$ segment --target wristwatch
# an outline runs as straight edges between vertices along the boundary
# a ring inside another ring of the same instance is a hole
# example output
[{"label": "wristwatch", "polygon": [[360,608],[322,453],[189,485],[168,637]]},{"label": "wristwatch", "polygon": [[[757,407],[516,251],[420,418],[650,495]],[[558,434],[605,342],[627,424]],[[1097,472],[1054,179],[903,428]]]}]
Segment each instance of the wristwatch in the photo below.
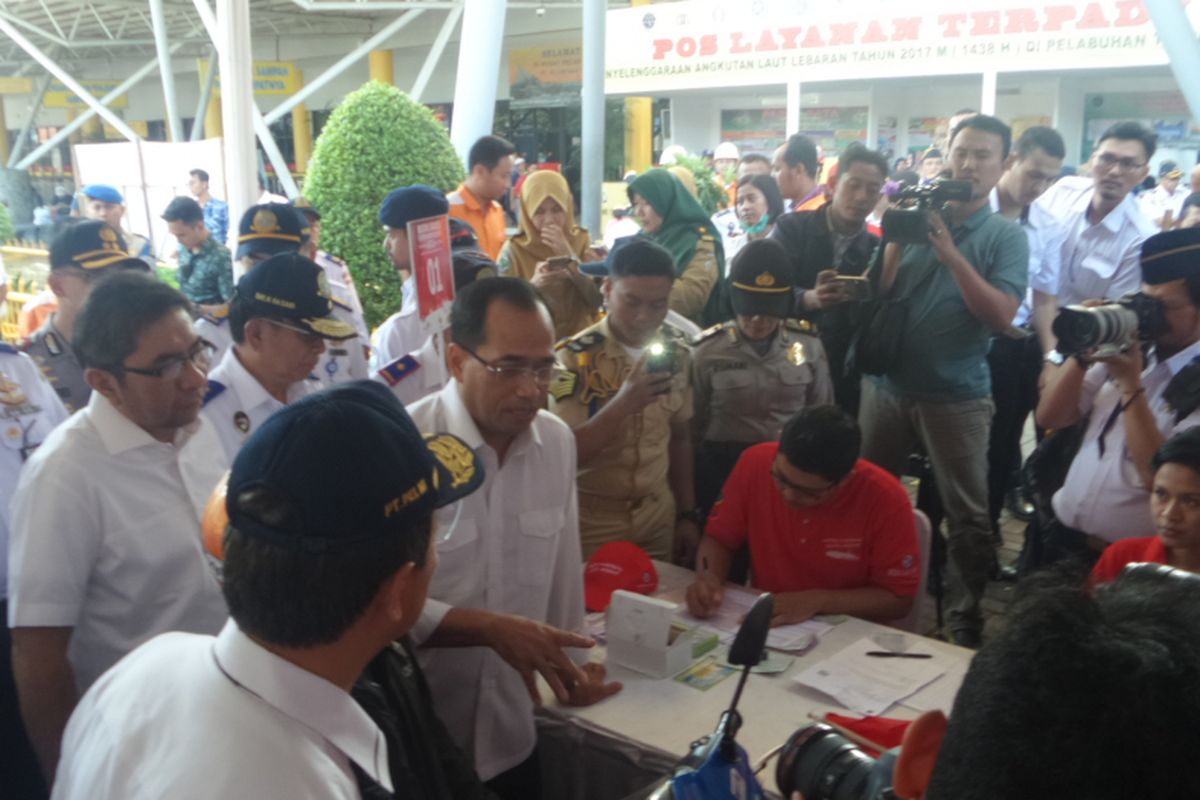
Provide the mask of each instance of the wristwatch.
[{"label": "wristwatch", "polygon": [[693,522],[698,525],[701,525],[703,521],[701,513],[698,508],[693,508],[690,510],[678,513],[676,520],[677,523],[685,520]]},{"label": "wristwatch", "polygon": [[1053,349],[1045,354],[1044,358],[1044,362],[1056,366],[1060,366],[1065,363],[1066,357],[1061,352],[1056,349]]}]

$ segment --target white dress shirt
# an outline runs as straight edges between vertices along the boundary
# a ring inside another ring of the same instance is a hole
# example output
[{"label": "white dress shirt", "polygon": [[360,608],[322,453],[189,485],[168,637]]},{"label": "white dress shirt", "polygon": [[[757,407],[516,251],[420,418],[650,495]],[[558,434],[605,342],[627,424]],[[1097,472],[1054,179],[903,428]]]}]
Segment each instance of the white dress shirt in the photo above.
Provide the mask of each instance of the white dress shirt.
[{"label": "white dress shirt", "polygon": [[1168,193],[1160,183],[1151,191],[1143,193],[1138,199],[1140,207],[1145,217],[1157,227],[1159,222],[1169,210],[1172,214],[1172,219],[1176,221],[1180,218],[1182,205],[1190,193],[1189,188],[1181,181],[1174,193]]},{"label": "white dress shirt", "polygon": [[402,286],[402,309],[385,320],[376,330],[372,338],[369,371],[373,375],[393,361],[419,349],[428,336],[419,319],[414,279],[410,276]]},{"label": "white dress shirt", "polygon": [[418,351],[400,357],[389,363],[385,363],[377,370],[372,373],[372,379],[386,384],[406,408],[420,400],[440,390],[450,378],[448,370],[439,352],[437,337],[429,336]]},{"label": "white dress shirt", "polygon": [[67,654],[80,692],[117,661],[149,638],[167,631],[215,633],[227,618],[226,605],[202,550],[200,520],[211,493],[228,465],[215,432],[201,418],[179,432],[174,443],[161,443],[119,412],[100,392],[93,392],[88,405],[54,430],[26,464],[13,499],[10,563],[9,627],[73,627]]},{"label": "white dress shirt", "polygon": [[171,632],[148,641],[101,677],[80,701],[67,725],[53,791],[54,800],[206,800],[210,798],[287,798],[291,800],[357,800],[360,796],[351,761],[385,789],[392,790],[385,736],[346,691],[264,649],[229,621],[217,637]]},{"label": "white dress shirt", "polygon": [[[487,474],[483,486],[463,501],[461,515],[448,540],[438,545],[439,564],[433,578],[425,610],[412,634],[418,643],[429,637],[453,606],[519,615],[565,629],[582,632],[584,609],[576,482],[576,451],[573,433],[558,417],[540,410],[529,430],[515,438],[501,466],[461,400],[457,382],[452,381],[441,391],[409,409],[419,430],[451,432],[465,441],[482,461]],[[479,776],[486,781],[526,760],[533,751],[536,741],[532,702],[522,677],[490,648],[422,648],[419,656],[432,691],[435,710],[459,745],[473,755]],[[586,664],[587,653],[573,652],[572,657]],[[453,507],[438,512],[453,517]]]},{"label": "white dress shirt", "polygon": [[1114,299],[1139,289],[1141,284],[1140,251],[1142,241],[1157,232],[1156,227],[1144,217],[1135,198],[1130,194],[1102,220],[1094,224],[1087,220],[1087,211],[1094,193],[1094,184],[1091,178],[1072,176],[1062,178],[1033,204],[1045,211],[1067,230],[1063,241],[1060,276],[1057,294],[1059,307],[1077,304],[1089,299]]},{"label": "white dress shirt", "polygon": [[68,419],[68,413],[58,395],[31,358],[7,344],[0,344],[0,600],[7,598],[10,504],[24,463],[57,425]]},{"label": "white dress shirt", "polygon": [[[1108,380],[1107,368],[1102,364],[1094,364],[1085,376],[1079,411],[1092,413],[1079,451],[1072,462],[1063,486],[1051,499],[1056,516],[1065,525],[1112,542],[1127,538],[1152,536],[1156,532],[1150,508],[1150,488],[1144,485],[1137,468],[1130,457],[1123,414],[1118,413],[1111,427],[1104,436],[1104,454],[1099,449],[1100,433],[1122,399],[1116,381]],[[1161,433],[1168,438],[1182,430],[1200,424],[1200,409],[1178,422],[1162,396],[1172,377],[1200,355],[1200,341],[1163,362],[1153,363],[1141,374],[1146,397]]]},{"label": "white dress shirt", "polygon": [[[1027,292],[1014,320],[1014,325],[1023,326],[1029,321],[1032,314],[1033,290],[1052,296],[1058,295],[1061,267],[1062,249],[1067,233],[1066,229],[1043,207],[1035,203],[1027,208],[1019,222],[1027,237],[1030,255]],[[994,188],[990,196],[991,208],[996,213],[1000,212],[998,189]]]},{"label": "white dress shirt", "polygon": [[[230,348],[209,374],[209,390],[201,414],[216,432],[220,440],[227,460],[231,464],[245,440],[274,413],[286,405],[275,398],[245,367],[237,356],[235,348]],[[311,378],[290,385],[287,392],[288,404],[322,388],[320,382]]]}]

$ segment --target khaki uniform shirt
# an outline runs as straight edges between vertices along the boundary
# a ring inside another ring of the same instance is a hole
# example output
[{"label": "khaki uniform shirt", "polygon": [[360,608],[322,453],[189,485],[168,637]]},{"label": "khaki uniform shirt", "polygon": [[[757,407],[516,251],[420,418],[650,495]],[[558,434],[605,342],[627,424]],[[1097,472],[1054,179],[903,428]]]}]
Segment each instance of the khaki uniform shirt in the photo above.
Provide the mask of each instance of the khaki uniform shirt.
[{"label": "khaki uniform shirt", "polygon": [[806,323],[789,320],[779,327],[764,356],[739,332],[735,322],[727,322],[707,329],[695,343],[692,382],[695,393],[696,429],[700,439],[713,442],[757,443],[777,440],[786,421],[802,408],[833,403],[833,393],[828,364],[822,344]]},{"label": "khaki uniform shirt", "polygon": [[[665,324],[661,335],[675,343],[675,363],[671,391],[625,421],[620,436],[586,466],[578,470],[580,526],[584,558],[607,541],[628,540],[646,549],[652,557],[669,559],[675,523],[675,500],[668,484],[669,450],[672,425],[688,424],[694,409],[690,383],[691,355],[683,335]],[[614,339],[606,318],[558,344],[559,365],[570,371],[551,388],[555,413],[574,429],[587,421],[614,396],[632,371],[636,360]]]},{"label": "khaki uniform shirt", "polygon": [[694,321],[699,321],[710,296],[720,276],[720,270],[716,255],[714,240],[710,234],[705,233],[697,243],[695,253],[685,269],[674,282],[669,299],[670,309]]}]

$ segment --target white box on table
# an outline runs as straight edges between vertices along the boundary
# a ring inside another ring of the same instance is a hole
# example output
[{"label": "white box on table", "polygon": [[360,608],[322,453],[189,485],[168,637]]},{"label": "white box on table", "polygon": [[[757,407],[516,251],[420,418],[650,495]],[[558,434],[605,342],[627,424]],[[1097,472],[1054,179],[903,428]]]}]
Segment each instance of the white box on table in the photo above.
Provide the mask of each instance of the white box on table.
[{"label": "white box on table", "polygon": [[677,674],[688,667],[693,657],[693,632],[674,623],[678,604],[618,589],[613,594],[607,613],[607,657],[610,662],[657,678],[663,678]]}]

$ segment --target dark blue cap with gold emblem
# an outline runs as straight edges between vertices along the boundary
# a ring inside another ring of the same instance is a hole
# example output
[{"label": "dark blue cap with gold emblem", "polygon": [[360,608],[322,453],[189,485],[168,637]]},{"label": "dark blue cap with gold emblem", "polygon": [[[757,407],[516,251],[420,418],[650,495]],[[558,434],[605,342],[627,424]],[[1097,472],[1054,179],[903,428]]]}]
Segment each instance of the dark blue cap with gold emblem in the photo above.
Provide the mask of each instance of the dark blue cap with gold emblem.
[{"label": "dark blue cap with gold emblem", "polygon": [[[315,554],[344,551],[355,546],[404,535],[427,523],[435,510],[469,495],[483,483],[484,470],[471,448],[450,434],[422,435],[392,391],[378,382],[364,380],[342,384],[291,403],[271,416],[244,444],[232,464],[225,501],[230,524],[243,534],[283,547]],[[286,522],[267,522],[243,510],[239,500],[256,488],[288,500],[297,511]]]},{"label": "dark blue cap with gold emblem", "polygon": [[747,242],[734,258],[730,269],[731,301],[736,314],[750,316],[758,315],[785,318],[789,316],[793,301],[793,288],[792,267],[786,251],[778,242],[768,239]]},{"label": "dark blue cap with gold emblem", "polygon": [[358,334],[353,326],[335,316],[332,298],[324,270],[314,262],[296,253],[284,253],[265,260],[253,267],[239,280],[230,304],[231,324],[236,326],[257,318],[273,319],[304,332],[335,340],[351,338]]},{"label": "dark blue cap with gold emblem", "polygon": [[1140,261],[1144,283],[1153,285],[1160,284],[1189,277],[1200,274],[1200,228],[1187,228],[1158,233],[1146,239],[1142,244]]},{"label": "dark blue cap with gold emblem", "polygon": [[250,207],[243,215],[239,224],[237,259],[253,253],[272,255],[298,251],[301,245],[303,229],[308,227],[307,221],[298,210],[289,205],[280,203],[269,203]]},{"label": "dark blue cap with gold emblem", "polygon": [[144,261],[131,255],[127,250],[125,241],[119,232],[106,223],[98,220],[84,220],[69,226],[56,237],[50,246],[49,257],[51,269],[70,268],[82,269],[90,272],[111,267],[124,268],[149,269],[149,265]]}]

